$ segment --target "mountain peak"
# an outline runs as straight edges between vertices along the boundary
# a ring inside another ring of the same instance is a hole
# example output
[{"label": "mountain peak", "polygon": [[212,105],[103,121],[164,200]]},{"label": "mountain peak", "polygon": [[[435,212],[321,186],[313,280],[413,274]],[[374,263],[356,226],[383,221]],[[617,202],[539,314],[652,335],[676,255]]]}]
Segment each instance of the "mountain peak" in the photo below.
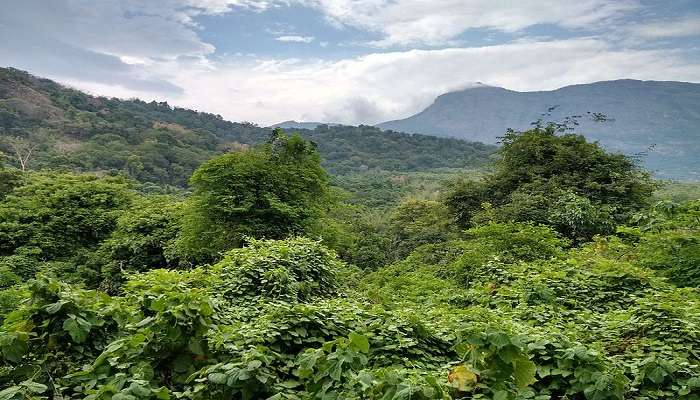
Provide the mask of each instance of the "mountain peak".
[{"label": "mountain peak", "polygon": [[[581,116],[576,132],[583,134],[590,140],[598,140],[608,149],[629,154],[646,153],[650,147],[656,148],[643,159],[647,167],[658,172],[660,176],[689,177],[697,178],[698,172],[687,166],[697,164],[697,155],[700,151],[700,113],[700,84],[670,81],[648,81],[623,79],[566,86],[555,90],[523,92],[477,83],[468,85],[462,89],[439,95],[431,105],[414,116],[377,125],[382,129],[453,137],[495,144],[507,129],[528,130],[534,121],[559,122],[570,116]],[[609,118],[608,122],[600,123],[586,117],[592,113],[603,113]]]}]

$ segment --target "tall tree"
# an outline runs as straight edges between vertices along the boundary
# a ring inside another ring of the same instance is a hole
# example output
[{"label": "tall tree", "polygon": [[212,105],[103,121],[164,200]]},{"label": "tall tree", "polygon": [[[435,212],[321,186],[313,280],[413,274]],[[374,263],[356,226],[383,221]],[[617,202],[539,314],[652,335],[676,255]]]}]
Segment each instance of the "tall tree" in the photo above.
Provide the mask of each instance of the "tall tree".
[{"label": "tall tree", "polygon": [[[555,124],[522,132],[509,131],[503,138],[495,172],[479,182],[458,184],[448,196],[447,203],[458,222],[467,227],[484,217],[510,221],[527,221],[551,225],[574,240],[585,240],[598,233],[609,233],[616,223],[625,222],[632,213],[647,205],[655,186],[648,172],[638,167],[634,160],[622,154],[607,152],[596,143],[587,142],[583,136],[574,134],[560,134]],[[482,203],[490,203],[497,210],[489,209],[486,217],[482,211]]]},{"label": "tall tree", "polygon": [[287,136],[277,128],[266,143],[256,147],[246,148],[211,159],[198,168],[189,181],[194,191],[189,201],[177,247],[189,258],[198,261],[211,261],[221,251],[240,246],[247,237],[276,239],[305,231],[314,218],[322,213],[330,200],[327,174],[320,165],[320,158],[313,143],[303,140],[299,135]]}]

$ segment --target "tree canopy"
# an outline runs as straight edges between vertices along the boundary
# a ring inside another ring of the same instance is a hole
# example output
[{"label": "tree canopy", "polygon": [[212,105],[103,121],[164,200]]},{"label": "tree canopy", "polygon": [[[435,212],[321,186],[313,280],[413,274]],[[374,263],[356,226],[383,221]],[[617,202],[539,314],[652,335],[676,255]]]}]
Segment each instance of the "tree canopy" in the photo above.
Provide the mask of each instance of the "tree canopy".
[{"label": "tree canopy", "polygon": [[[477,182],[469,181],[458,184],[448,196],[447,202],[461,226],[470,226],[478,220],[494,216],[500,220],[542,223],[555,227],[562,233],[575,240],[586,240],[598,233],[612,233],[615,225],[626,222],[633,213],[649,205],[651,196],[655,186],[648,172],[643,170],[630,158],[622,154],[607,152],[596,143],[587,142],[583,136],[574,134],[560,134],[554,125],[521,132],[508,131],[502,140],[503,146],[499,151],[494,173]],[[487,209],[483,208],[484,203],[489,203]]]},{"label": "tree canopy", "polygon": [[277,239],[304,232],[315,218],[319,217],[329,205],[330,200],[328,176],[320,165],[320,159],[314,145],[297,135],[289,137],[280,130],[275,130],[266,144],[230,153],[209,160],[196,170],[190,180],[193,192],[188,202],[179,245],[186,254],[191,254],[196,259],[213,259],[220,252],[243,244],[247,237]]}]

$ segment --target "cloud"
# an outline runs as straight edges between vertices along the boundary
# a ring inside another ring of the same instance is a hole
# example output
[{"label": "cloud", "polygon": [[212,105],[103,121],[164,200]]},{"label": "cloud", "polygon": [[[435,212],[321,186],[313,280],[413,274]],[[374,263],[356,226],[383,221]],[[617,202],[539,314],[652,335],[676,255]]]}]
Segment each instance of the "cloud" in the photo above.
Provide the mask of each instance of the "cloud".
[{"label": "cloud", "polygon": [[629,27],[626,31],[635,36],[649,39],[694,36],[700,35],[700,16],[696,15],[673,20],[659,21],[636,25]]},{"label": "cloud", "polygon": [[275,38],[275,40],[283,42],[309,43],[311,43],[315,38],[312,36],[290,35],[283,35],[285,36],[280,36]]},{"label": "cloud", "polygon": [[[621,78],[700,81],[700,64],[686,51],[667,49],[642,49],[600,36],[557,40],[528,37],[514,42],[482,47],[454,47],[425,50],[383,51],[337,59],[240,56],[230,57],[214,53],[215,47],[201,39],[197,15],[263,10],[300,3],[318,10],[337,26],[350,26],[379,33],[375,46],[393,46],[420,43],[449,43],[467,29],[481,29],[514,32],[539,24],[553,24],[588,35],[588,29],[606,26],[639,5],[632,1],[579,0],[564,6],[557,0],[488,1],[484,0],[177,0],[142,1],[138,0],[9,0],[0,5],[0,37],[11,38],[0,44],[0,62],[64,82],[97,94],[165,100],[173,104],[220,114],[231,120],[248,120],[267,125],[282,120],[316,120],[345,123],[374,123],[407,116],[427,106],[438,94],[470,86],[475,81],[518,90],[552,89],[569,84]],[[670,28],[659,25],[636,26],[641,35],[676,36],[695,30],[693,21]],[[308,43],[317,39],[300,35],[290,27],[279,25],[285,31],[267,32],[282,41]],[[326,40],[318,35],[319,50]]]},{"label": "cloud", "polygon": [[178,86],[169,82],[167,76],[154,76],[143,66],[167,60],[192,57],[203,59],[215,51],[214,46],[201,40],[198,35],[199,28],[192,18],[202,14],[215,14],[228,12],[236,7],[258,9],[269,7],[269,2],[249,0],[170,0],[148,1],[135,0],[103,1],[81,0],[6,0],[0,6],[0,36],[7,39],[0,46],[0,59],[3,64],[26,68],[46,76],[68,80],[75,79],[122,86],[141,91],[160,91],[172,94],[182,91]]},{"label": "cloud", "polygon": [[[274,5],[274,1],[262,0],[174,0],[165,0],[166,2],[177,3],[190,7],[196,10],[201,10],[209,14],[218,14],[227,12],[235,8],[243,8],[257,10],[264,10]],[[153,2],[155,7],[160,8],[164,7],[163,0],[158,1],[160,2]],[[133,0],[142,3],[147,3],[141,0]]]},{"label": "cloud", "polygon": [[574,2],[562,2],[558,0],[529,0],[507,1],[478,0],[301,0],[304,4],[321,10],[333,24],[340,26],[351,26],[380,33],[382,38],[369,44],[384,47],[418,44],[443,44],[470,29],[487,29],[505,32],[516,32],[528,27],[540,24],[552,24],[567,28],[592,28],[615,20],[626,13],[638,7],[637,2],[630,0],[581,0]]},{"label": "cloud", "polygon": [[85,82],[100,82],[130,88],[133,96],[136,92],[149,93],[157,93],[161,95],[175,95],[183,93],[183,89],[176,84],[172,83],[164,76],[158,76],[146,69],[125,62],[119,57],[112,55],[93,51],[58,41],[48,39],[42,35],[31,32],[24,32],[20,37],[12,35],[12,31],[0,25],[0,37],[12,37],[17,38],[6,42],[0,47],[0,58],[3,66],[11,66],[22,69],[28,70],[35,74],[64,81],[75,79]]},{"label": "cloud", "polygon": [[[445,92],[468,87],[476,81],[517,90],[548,90],[571,84],[623,78],[669,80],[700,81],[700,65],[685,60],[683,53],[673,50],[645,50],[615,49],[599,39],[585,38],[554,41],[527,42],[479,47],[400,51],[370,54],[337,60],[302,59],[234,59],[205,63],[194,61],[170,61],[147,67],[157,76],[168,76],[185,90],[182,95],[161,97],[173,104],[220,114],[231,120],[247,120],[267,125],[284,120],[307,120],[359,124],[372,124],[413,114],[430,104],[436,96]],[[123,88],[115,88],[114,94],[129,97]],[[99,87],[101,92],[110,94],[110,88]],[[79,81],[72,84],[82,87]],[[149,99],[159,96],[144,96]],[[94,86],[84,86],[94,90]]]}]

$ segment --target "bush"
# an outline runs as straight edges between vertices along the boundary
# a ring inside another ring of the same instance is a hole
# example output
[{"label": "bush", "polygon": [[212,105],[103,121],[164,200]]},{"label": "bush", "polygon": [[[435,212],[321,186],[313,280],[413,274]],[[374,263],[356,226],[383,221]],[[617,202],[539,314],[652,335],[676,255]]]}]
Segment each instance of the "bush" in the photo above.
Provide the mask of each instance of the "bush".
[{"label": "bush", "polygon": [[554,230],[546,226],[541,226],[522,223],[493,223],[486,225],[466,230],[464,240],[469,241],[480,253],[493,255],[510,260],[529,261],[541,259],[547,259],[563,255],[563,249],[569,245],[569,241],[560,237]]},{"label": "bush", "polygon": [[637,254],[640,264],[647,267],[663,271],[677,286],[689,286],[700,287],[700,201],[689,201],[681,205],[669,203],[660,203],[650,214],[637,216],[641,229],[638,234]]},{"label": "bush", "polygon": [[293,238],[285,240],[251,240],[246,247],[229,251],[220,262],[213,267],[221,276],[222,284],[219,290],[227,298],[236,302],[247,302],[259,299],[272,299],[288,301],[308,301],[321,297],[329,296],[336,293],[340,285],[337,276],[343,266],[334,253],[319,243],[305,238]]},{"label": "bush", "polygon": [[72,256],[80,249],[93,247],[108,236],[115,227],[117,217],[121,209],[127,206],[131,197],[127,182],[118,178],[99,178],[95,176],[57,173],[31,173],[23,180],[23,184],[14,188],[0,204],[0,255],[12,255],[18,248],[29,247],[40,249],[42,258],[46,260]]},{"label": "bush", "polygon": [[455,238],[456,233],[451,222],[448,209],[442,203],[428,200],[406,200],[397,206],[392,212],[389,219],[388,234],[391,241],[392,260],[399,260],[404,258],[417,247],[426,244],[443,242]]}]

